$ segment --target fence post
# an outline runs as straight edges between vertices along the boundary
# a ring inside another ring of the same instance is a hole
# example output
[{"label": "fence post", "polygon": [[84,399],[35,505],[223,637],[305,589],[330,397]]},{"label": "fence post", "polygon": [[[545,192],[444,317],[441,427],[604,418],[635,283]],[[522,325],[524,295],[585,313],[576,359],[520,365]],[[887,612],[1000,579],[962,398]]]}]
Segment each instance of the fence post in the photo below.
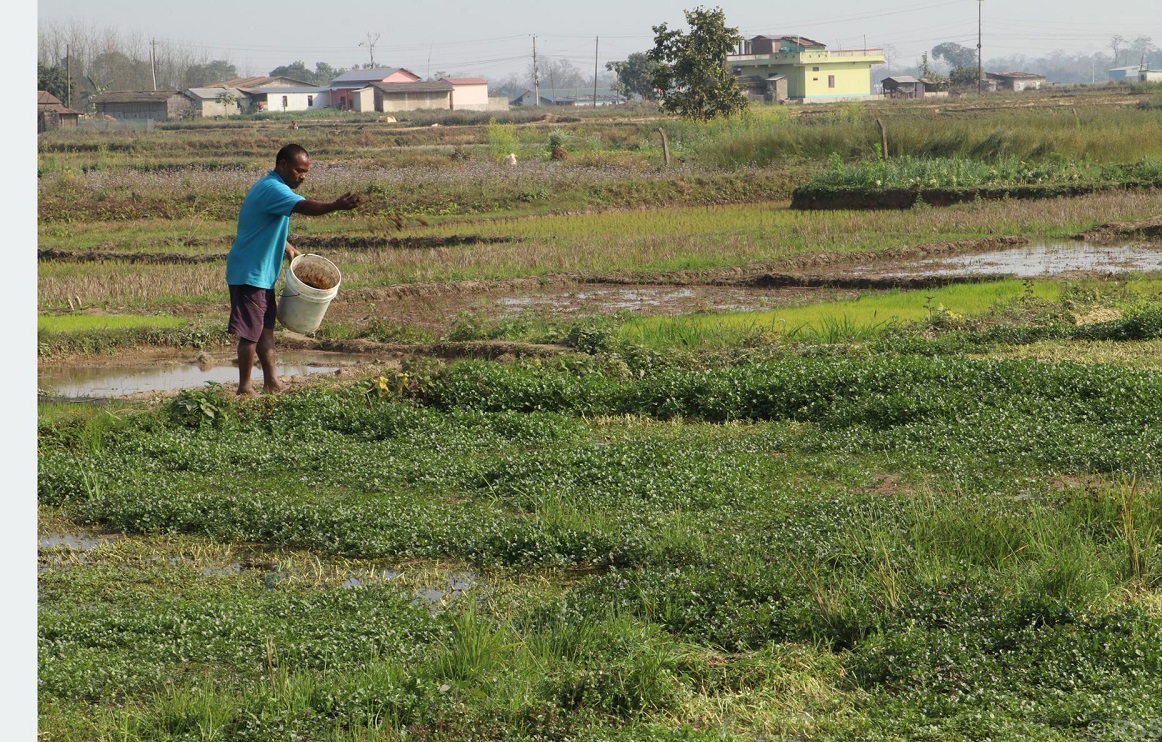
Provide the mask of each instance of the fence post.
[{"label": "fence post", "polygon": [[668,140],[665,131],[659,126],[656,131],[660,134],[662,144],[664,160],[664,165],[669,168],[670,162],[670,156],[668,146]]}]

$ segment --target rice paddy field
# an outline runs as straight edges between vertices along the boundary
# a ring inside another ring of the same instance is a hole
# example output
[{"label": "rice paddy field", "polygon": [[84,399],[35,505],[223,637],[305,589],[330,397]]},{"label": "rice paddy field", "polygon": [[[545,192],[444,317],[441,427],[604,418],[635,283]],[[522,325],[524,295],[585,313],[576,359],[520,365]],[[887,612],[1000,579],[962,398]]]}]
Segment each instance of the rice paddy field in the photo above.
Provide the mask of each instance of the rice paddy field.
[{"label": "rice paddy field", "polygon": [[[1146,740],[1162,735],[1162,290],[1156,271],[1097,269],[1040,275],[900,278],[895,269],[912,261],[1052,242],[1153,254],[1162,250],[1162,189],[1119,180],[1075,197],[991,200],[877,211],[791,209],[791,191],[810,181],[881,170],[879,118],[893,156],[919,158],[926,174],[1007,172],[1152,173],[1162,155],[1162,110],[1156,90],[1140,88],[956,100],[759,108],[743,119],[697,126],[643,110],[481,118],[423,113],[392,124],[367,117],[279,117],[161,126],[150,132],[51,132],[38,141],[38,360],[82,366],[173,356],[230,357],[224,263],[243,194],[292,135],[313,155],[304,195],[326,201],[352,189],[365,195],[360,210],[292,220],[291,242],[342,267],[342,289],[318,333],[291,342],[361,354],[359,372],[292,384],[287,392],[242,399],[220,383],[133,398],[65,399],[41,393],[37,407],[37,727],[42,740],[647,740]],[[673,160],[664,164],[657,128],[666,130]]]}]

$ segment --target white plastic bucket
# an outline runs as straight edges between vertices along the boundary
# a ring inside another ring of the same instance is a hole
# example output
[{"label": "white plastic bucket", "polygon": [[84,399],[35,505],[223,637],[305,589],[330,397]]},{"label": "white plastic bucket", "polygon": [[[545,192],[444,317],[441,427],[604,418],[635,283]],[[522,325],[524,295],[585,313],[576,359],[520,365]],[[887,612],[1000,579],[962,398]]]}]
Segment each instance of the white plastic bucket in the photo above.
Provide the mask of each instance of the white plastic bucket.
[{"label": "white plastic bucket", "polygon": [[[333,263],[317,254],[301,254],[292,260],[286,273],[283,291],[277,305],[277,317],[283,326],[292,331],[305,334],[317,330],[333,298],[337,295],[341,279],[340,271]],[[319,288],[315,286],[329,286],[329,288]]]}]

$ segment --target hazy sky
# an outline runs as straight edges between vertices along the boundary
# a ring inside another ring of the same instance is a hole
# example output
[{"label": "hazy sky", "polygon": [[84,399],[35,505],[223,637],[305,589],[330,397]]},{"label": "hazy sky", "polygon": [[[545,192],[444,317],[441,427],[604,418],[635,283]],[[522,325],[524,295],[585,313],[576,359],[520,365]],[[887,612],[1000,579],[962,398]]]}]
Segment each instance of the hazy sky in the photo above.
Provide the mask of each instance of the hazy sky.
[{"label": "hazy sky", "polygon": [[[334,5],[296,0],[274,3],[209,0],[175,3],[152,0],[39,0],[38,23],[73,23],[173,42],[203,50],[209,59],[227,59],[243,74],[264,74],[274,67],[301,59],[311,70],[318,61],[345,68],[372,60],[368,40],[374,40],[374,60],[378,66],[405,67],[424,77],[437,70],[500,79],[512,72],[523,72],[531,62],[534,33],[539,57],[567,58],[589,75],[596,55],[599,65],[653,47],[652,26],[663,22],[685,29],[683,11],[700,3],[657,0],[585,0],[570,3],[541,0],[461,1],[393,3],[350,0]],[[912,66],[922,52],[945,40],[976,47],[979,11],[983,18],[983,58],[1014,55],[1041,56],[1055,50],[1109,53],[1109,38],[1149,36],[1162,46],[1162,0],[1126,0],[1108,5],[1092,0],[933,0],[929,2],[836,0],[826,3],[774,3],[767,0],[731,0],[701,4],[725,9],[727,23],[748,37],[759,34],[801,34],[835,48],[889,47],[891,62]],[[826,8],[828,16],[817,15],[815,8]]]}]

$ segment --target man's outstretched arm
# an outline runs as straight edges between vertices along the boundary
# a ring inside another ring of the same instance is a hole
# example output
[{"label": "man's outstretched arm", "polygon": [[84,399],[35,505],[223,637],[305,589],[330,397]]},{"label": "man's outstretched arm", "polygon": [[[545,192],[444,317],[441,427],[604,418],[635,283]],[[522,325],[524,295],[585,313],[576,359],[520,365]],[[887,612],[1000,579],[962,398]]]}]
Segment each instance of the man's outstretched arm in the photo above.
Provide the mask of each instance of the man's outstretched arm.
[{"label": "man's outstretched arm", "polygon": [[335,211],[355,209],[360,203],[362,199],[360,195],[348,192],[332,202],[326,202],[308,199],[300,200],[293,208],[293,212],[310,216],[324,215]]}]

